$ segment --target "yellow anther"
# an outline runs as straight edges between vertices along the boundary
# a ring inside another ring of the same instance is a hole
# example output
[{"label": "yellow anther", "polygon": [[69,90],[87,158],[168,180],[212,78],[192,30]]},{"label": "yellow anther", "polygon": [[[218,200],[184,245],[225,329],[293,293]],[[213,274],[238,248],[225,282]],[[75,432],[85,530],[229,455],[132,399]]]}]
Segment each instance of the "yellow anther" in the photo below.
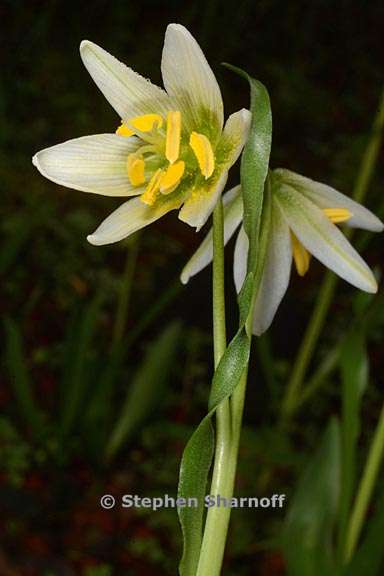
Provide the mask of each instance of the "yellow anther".
[{"label": "yellow anther", "polygon": [[332,223],[339,223],[344,222],[348,220],[352,217],[352,213],[347,209],[343,208],[327,208],[323,210],[323,211],[328,218]]},{"label": "yellow anther", "polygon": [[162,169],[158,169],[153,175],[144,193],[140,197],[141,201],[150,206],[154,204],[160,187],[160,183],[163,173]]},{"label": "yellow anther", "polygon": [[297,271],[300,276],[304,276],[308,270],[310,261],[310,255],[309,253],[295,235],[291,230],[291,236],[293,256]]},{"label": "yellow anther", "polygon": [[181,160],[173,164],[169,165],[166,171],[162,176],[160,184],[160,191],[164,194],[168,194],[175,190],[179,184],[184,173],[185,167],[185,162]]},{"label": "yellow anther", "polygon": [[128,120],[119,127],[116,132],[119,135],[128,137],[134,135],[136,130],[142,132],[149,132],[155,128],[161,128],[163,123],[163,119],[160,115],[156,114],[148,114],[145,115],[134,117]]},{"label": "yellow anther", "polygon": [[163,119],[160,115],[156,114],[147,114],[130,119],[128,122],[134,128],[142,132],[150,132],[154,128],[161,128],[163,123]]},{"label": "yellow anther", "polygon": [[166,144],[166,150],[165,154],[168,161],[172,164],[177,160],[179,156],[181,133],[181,113],[178,111],[172,111],[167,113],[167,121]]},{"label": "yellow anther", "polygon": [[144,171],[145,167],[145,163],[142,155],[138,155],[133,153],[128,155],[127,162],[127,171],[130,182],[133,186],[139,186],[145,182],[145,175]]},{"label": "yellow anther", "polygon": [[210,142],[206,136],[202,134],[195,132],[191,132],[190,139],[189,143],[196,157],[201,171],[205,178],[208,179],[212,174],[214,170],[215,166],[215,160],[213,151]]},{"label": "yellow anther", "polygon": [[116,134],[120,136],[127,137],[129,137],[133,135],[134,133],[135,132],[128,127],[128,126],[123,123],[118,128],[116,131]]}]

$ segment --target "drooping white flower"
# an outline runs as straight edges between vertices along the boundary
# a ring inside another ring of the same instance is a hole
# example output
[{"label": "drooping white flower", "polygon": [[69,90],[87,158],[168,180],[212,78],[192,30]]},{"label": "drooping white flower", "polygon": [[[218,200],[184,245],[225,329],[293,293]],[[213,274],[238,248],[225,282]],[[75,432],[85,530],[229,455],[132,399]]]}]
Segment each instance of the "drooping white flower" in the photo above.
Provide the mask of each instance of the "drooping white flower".
[{"label": "drooping white flower", "polygon": [[[276,169],[271,174],[271,220],[262,278],[254,310],[253,332],[257,335],[262,334],[270,325],[289,284],[292,258],[301,277],[308,271],[311,254],[345,280],[364,291],[373,293],[377,291],[377,284],[374,276],[369,268],[335,224],[342,222],[347,226],[380,232],[384,229],[384,225],[372,212],[343,194],[328,186],[285,169]],[[226,243],[242,222],[242,203],[240,186],[224,194],[224,234]],[[185,284],[212,260],[212,232],[210,232],[182,271],[181,281]],[[247,267],[248,239],[241,225],[236,241],[234,255],[234,280],[238,293],[244,281]]]},{"label": "drooping white flower", "polygon": [[103,49],[88,41],[82,41],[80,48],[81,56],[86,67],[99,88],[121,118],[121,125],[114,134],[101,134],[77,138],[41,151],[34,156],[33,163],[45,177],[59,184],[82,191],[110,196],[137,196],[123,204],[106,219],[88,239],[91,244],[100,245],[118,241],[156,220],[172,209],[180,209],[179,219],[198,229],[206,222],[225,186],[229,169],[238,158],[247,136],[250,120],[250,112],[243,109],[231,115],[224,126],[223,102],[218,83],[198,44],[185,27],[171,23],[167,28],[162,56],[161,68],[165,90],[154,85],[120,62]]}]

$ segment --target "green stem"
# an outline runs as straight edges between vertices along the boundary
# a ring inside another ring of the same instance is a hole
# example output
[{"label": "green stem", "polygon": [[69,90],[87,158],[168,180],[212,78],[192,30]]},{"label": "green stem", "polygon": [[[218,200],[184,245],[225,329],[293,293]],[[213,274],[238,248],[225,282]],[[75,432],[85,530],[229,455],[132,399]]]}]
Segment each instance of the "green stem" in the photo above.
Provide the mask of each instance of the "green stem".
[{"label": "green stem", "polygon": [[139,233],[136,233],[131,239],[128,248],[124,272],[120,283],[118,303],[112,341],[114,346],[118,345],[121,341],[123,337],[127,321],[129,303],[132,289],[133,282],[139,247]]},{"label": "green stem", "polygon": [[[304,380],[326,318],[337,284],[337,278],[332,272],[327,272],[318,296],[316,304],[306,330],[294,364],[290,379],[286,388],[285,396],[282,403],[282,420],[286,425],[293,416],[298,405]],[[352,196],[354,200],[361,203],[365,197],[374,172],[380,147],[384,122],[384,90],[381,96],[379,108],[373,126],[372,132],[362,160]],[[349,239],[353,234],[353,229],[349,229],[345,234]]]},{"label": "green stem", "polygon": [[[222,201],[218,201],[213,216],[213,327],[214,349],[214,364],[216,369],[226,348],[225,300],[224,279],[224,230],[223,207]],[[207,575],[213,576],[220,574],[226,539],[229,518],[223,508],[215,507],[208,510],[197,572],[198,576]],[[216,411],[216,433],[214,467],[212,477],[210,494],[223,496],[227,493],[226,486],[226,477],[231,446],[231,420],[229,400],[225,399],[218,407]]]},{"label": "green stem", "polygon": [[[219,496],[228,500],[233,496],[235,481],[245,395],[247,380],[247,368],[243,374],[240,381],[231,397],[220,404],[216,412],[216,437],[215,458],[211,486],[210,495]],[[231,511],[231,507],[213,506],[208,509],[198,567],[196,576],[219,576],[221,571]],[[224,311],[224,283],[222,219],[222,206],[218,206],[215,211],[213,225],[214,257],[213,270],[214,296],[218,297],[214,305],[214,319],[216,317],[216,325],[214,320],[214,334],[216,334],[215,361],[216,367],[225,349],[225,321],[220,322],[220,318],[225,318]],[[250,314],[247,324],[247,332],[251,334],[252,314]]]},{"label": "green stem", "polygon": [[375,484],[384,454],[384,405],[383,405],[368,456],[364,471],[351,515],[347,533],[345,555],[345,563],[347,564],[353,556],[364,522],[367,510]]},{"label": "green stem", "polygon": [[[242,420],[247,379],[247,369],[243,375],[230,400],[230,435],[224,450],[215,453],[215,471],[212,482],[210,495],[219,496],[228,500],[232,498],[234,490],[238,456],[238,452],[242,426]],[[215,506],[208,509],[207,516],[197,572],[197,576],[216,576],[220,575],[226,541],[231,511],[231,507]]]},{"label": "green stem", "polygon": [[[230,400],[230,414],[231,418],[230,433],[230,440],[226,447],[225,453],[220,454],[222,460],[218,463],[216,482],[212,482],[210,495],[219,496],[228,500],[232,498],[234,490],[238,456],[238,452],[242,426],[242,420],[247,379],[247,371],[245,371]],[[208,509],[203,541],[197,571],[197,576],[216,576],[220,575],[226,541],[231,511],[231,507],[215,506]],[[216,451],[215,458],[215,469],[216,465]]]},{"label": "green stem", "polygon": [[[248,371],[248,362],[230,398],[221,403],[216,411],[217,415],[217,435],[214,468],[210,495],[230,500],[233,496],[237,464]],[[231,511],[231,507],[221,506],[217,503],[208,509],[196,576],[220,576]],[[269,185],[267,180],[267,193],[263,208],[265,216],[257,234],[257,248],[258,258],[255,263],[251,259],[253,287],[248,314],[245,325],[245,332],[251,345],[254,306],[261,280],[270,226],[271,210]],[[220,271],[222,286],[224,283],[224,269],[218,262],[224,263],[221,257],[223,249],[223,214],[221,205],[215,210],[213,235],[214,251],[214,270]],[[216,283],[220,282],[214,272],[214,295]],[[222,356],[218,353],[215,357],[216,361]],[[240,326],[244,328],[242,317]],[[221,294],[225,294],[222,287]]]},{"label": "green stem", "polygon": [[225,288],[224,265],[224,224],[223,205],[221,200],[217,204],[213,214],[213,311],[213,329],[214,351],[214,367],[216,369],[226,348],[226,331],[225,308]]}]

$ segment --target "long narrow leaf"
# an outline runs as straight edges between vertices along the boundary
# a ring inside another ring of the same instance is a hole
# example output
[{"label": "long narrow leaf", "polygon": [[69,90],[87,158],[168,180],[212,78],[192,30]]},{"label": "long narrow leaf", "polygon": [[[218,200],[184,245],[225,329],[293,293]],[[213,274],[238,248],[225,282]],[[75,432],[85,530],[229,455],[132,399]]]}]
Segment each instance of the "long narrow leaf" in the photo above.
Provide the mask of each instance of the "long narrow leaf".
[{"label": "long narrow leaf", "polygon": [[337,515],[340,484],[340,432],[337,420],[331,420],[326,430],[319,447],[310,461],[300,480],[290,506],[284,526],[282,543],[289,576],[337,576],[338,572],[335,564],[332,543],[333,530]]},{"label": "long narrow leaf", "polygon": [[341,558],[344,549],[346,532],[351,502],[353,495],[356,471],[355,466],[357,441],[360,429],[360,409],[362,396],[367,386],[368,378],[368,362],[366,348],[364,327],[360,324],[358,328],[354,327],[347,336],[341,348],[340,363],[342,382],[342,418],[341,425],[342,447],[342,487],[340,503],[339,524],[339,550]]},{"label": "long narrow leaf", "polygon": [[172,323],[164,330],[160,336],[150,347],[133,379],[129,389],[119,417],[113,430],[106,451],[106,459],[111,459],[118,451],[124,442],[128,441],[135,430],[148,416],[155,408],[163,395],[165,386],[177,351],[180,339],[181,327],[179,323]]},{"label": "long narrow leaf", "polygon": [[[248,364],[250,352],[251,339],[246,329],[246,324],[254,295],[256,282],[253,272],[249,272],[239,297],[240,319],[240,327],[221,359],[213,377],[209,402],[209,411],[191,437],[184,451],[180,468],[178,495],[181,499],[196,498],[198,502],[197,508],[177,508],[184,538],[183,553],[179,568],[180,576],[194,576],[198,563],[202,537],[203,519],[204,512],[203,501],[214,448],[214,435],[211,420],[218,406],[222,401],[231,396],[239,382]],[[267,218],[261,237],[261,246],[268,236],[269,219]],[[261,273],[256,272],[256,277],[260,279]]]},{"label": "long narrow leaf", "polygon": [[[202,539],[203,519],[204,514],[203,501],[214,448],[214,438],[211,420],[219,404],[233,393],[248,363],[250,350],[251,338],[247,324],[260,280],[263,266],[263,258],[256,258],[256,248],[259,242],[264,187],[268,169],[272,127],[269,97],[265,88],[240,70],[234,69],[249,80],[251,88],[251,102],[252,122],[249,138],[243,153],[241,182],[244,201],[244,218],[247,223],[246,228],[251,247],[246,278],[239,297],[239,329],[221,359],[213,378],[209,404],[209,412],[195,431],[188,443],[183,454],[180,472],[178,495],[183,498],[198,498],[199,506],[195,508],[179,508],[178,512],[184,538],[183,553],[179,569],[181,576],[195,576]],[[267,211],[266,223],[261,237],[267,238],[269,220]]]},{"label": "long narrow leaf", "polygon": [[116,385],[121,375],[124,360],[123,345],[120,343],[114,346],[106,359],[103,358],[99,369],[100,375],[92,385],[92,393],[88,402],[84,407],[83,422],[84,438],[89,450],[90,454],[96,458],[97,462],[100,462],[100,454],[104,452],[106,443],[108,440],[113,416],[113,396]]},{"label": "long narrow leaf", "polygon": [[384,549],[382,536],[384,532],[384,492],[382,492],[379,500],[375,508],[374,513],[367,526],[366,535],[360,547],[353,558],[351,564],[346,568],[343,576],[382,576],[382,572],[384,557]]},{"label": "long narrow leaf", "polygon": [[89,371],[89,360],[92,350],[92,344],[103,300],[102,294],[97,294],[90,303],[86,309],[76,333],[71,334],[73,341],[70,347],[73,353],[71,358],[69,358],[70,365],[65,374],[66,378],[63,384],[63,406],[61,416],[62,433],[65,435],[69,433],[80,410],[84,398],[88,383]]},{"label": "long narrow leaf", "polygon": [[17,325],[10,317],[4,320],[5,344],[5,356],[11,383],[20,411],[25,421],[37,437],[41,433],[43,425],[43,415],[35,400],[34,396],[32,383],[30,379],[24,356],[21,333]]},{"label": "long narrow leaf", "polygon": [[242,155],[241,164],[241,184],[244,208],[243,225],[250,242],[249,259],[252,270],[257,254],[259,233],[263,203],[264,185],[267,177],[272,138],[272,116],[268,92],[262,83],[251,77],[245,71],[228,64],[224,65],[246,79],[249,83],[251,92],[251,103],[250,107],[252,114],[250,134]]}]

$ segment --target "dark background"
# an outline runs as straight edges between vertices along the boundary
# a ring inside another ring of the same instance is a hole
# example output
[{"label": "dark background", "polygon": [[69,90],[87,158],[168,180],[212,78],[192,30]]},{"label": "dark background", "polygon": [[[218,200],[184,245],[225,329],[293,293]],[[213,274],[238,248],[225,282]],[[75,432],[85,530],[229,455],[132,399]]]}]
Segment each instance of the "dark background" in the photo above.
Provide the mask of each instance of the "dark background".
[{"label": "dark background", "polygon": [[[85,238],[120,201],[65,189],[43,179],[31,164],[31,156],[38,150],[77,136],[114,131],[120,121],[84,69],[77,49],[82,38],[94,41],[155,83],[161,83],[160,62],[164,31],[169,22],[183,23],[199,42],[220,82],[227,115],[249,103],[248,86],[219,64],[233,62],[261,80],[270,90],[274,127],[271,166],[291,169],[351,193],[383,85],[383,2],[282,1],[192,2],[121,1],[65,2],[60,1],[22,2],[1,2],[0,169],[2,253],[0,257],[2,315],[7,325],[0,392],[1,420],[0,504],[4,511],[0,525],[0,575],[5,576],[175,574],[181,539],[173,511],[152,515],[123,510],[101,511],[98,501],[102,493],[174,494],[177,472],[183,445],[204,412],[211,369],[211,320],[210,271],[205,271],[181,290],[177,274],[202,239],[170,213],[140,236],[125,336],[143,322],[115,378],[98,443],[88,440],[99,426],[97,418],[90,429],[84,424],[86,409],[95,394],[95,375],[109,364],[118,296],[126,259],[127,243],[106,247],[91,247]],[[275,436],[274,427],[278,402],[324,270],[315,261],[304,281],[293,274],[291,286],[266,340],[254,355],[247,403],[238,487],[238,493],[255,494],[263,466],[273,470],[272,480],[264,492],[290,492],[306,453],[310,451],[328,414],[338,411],[337,380],[300,415],[293,439]],[[162,329],[175,319],[182,324],[182,336],[161,399],[148,413],[111,464],[103,460],[103,444],[117,415],[133,372]],[[234,513],[225,574],[285,574],[280,554],[258,544],[276,536],[284,512]],[[63,438],[59,425],[63,375],[74,364],[65,346],[71,330],[85,325],[89,303],[101,294],[93,333],[85,352],[87,384],[69,434]],[[12,384],[22,348],[23,367],[47,426],[36,439]],[[354,289],[340,283],[319,353],[327,352],[347,325]],[[365,204],[383,215],[383,169],[380,161]],[[232,247],[227,250],[229,329],[233,332],[237,318],[230,272]],[[272,369],[278,382],[272,393],[262,369],[266,347],[273,349]],[[364,256],[373,268],[381,263],[382,238],[373,238]],[[374,378],[372,397],[367,409],[367,434],[376,416],[378,385]],[[371,353],[374,374],[382,365],[382,352],[377,345]],[[147,310],[158,303],[153,315],[143,323]],[[238,168],[234,168],[230,182],[238,182]],[[168,302],[162,303],[161,294],[169,294]]]}]

